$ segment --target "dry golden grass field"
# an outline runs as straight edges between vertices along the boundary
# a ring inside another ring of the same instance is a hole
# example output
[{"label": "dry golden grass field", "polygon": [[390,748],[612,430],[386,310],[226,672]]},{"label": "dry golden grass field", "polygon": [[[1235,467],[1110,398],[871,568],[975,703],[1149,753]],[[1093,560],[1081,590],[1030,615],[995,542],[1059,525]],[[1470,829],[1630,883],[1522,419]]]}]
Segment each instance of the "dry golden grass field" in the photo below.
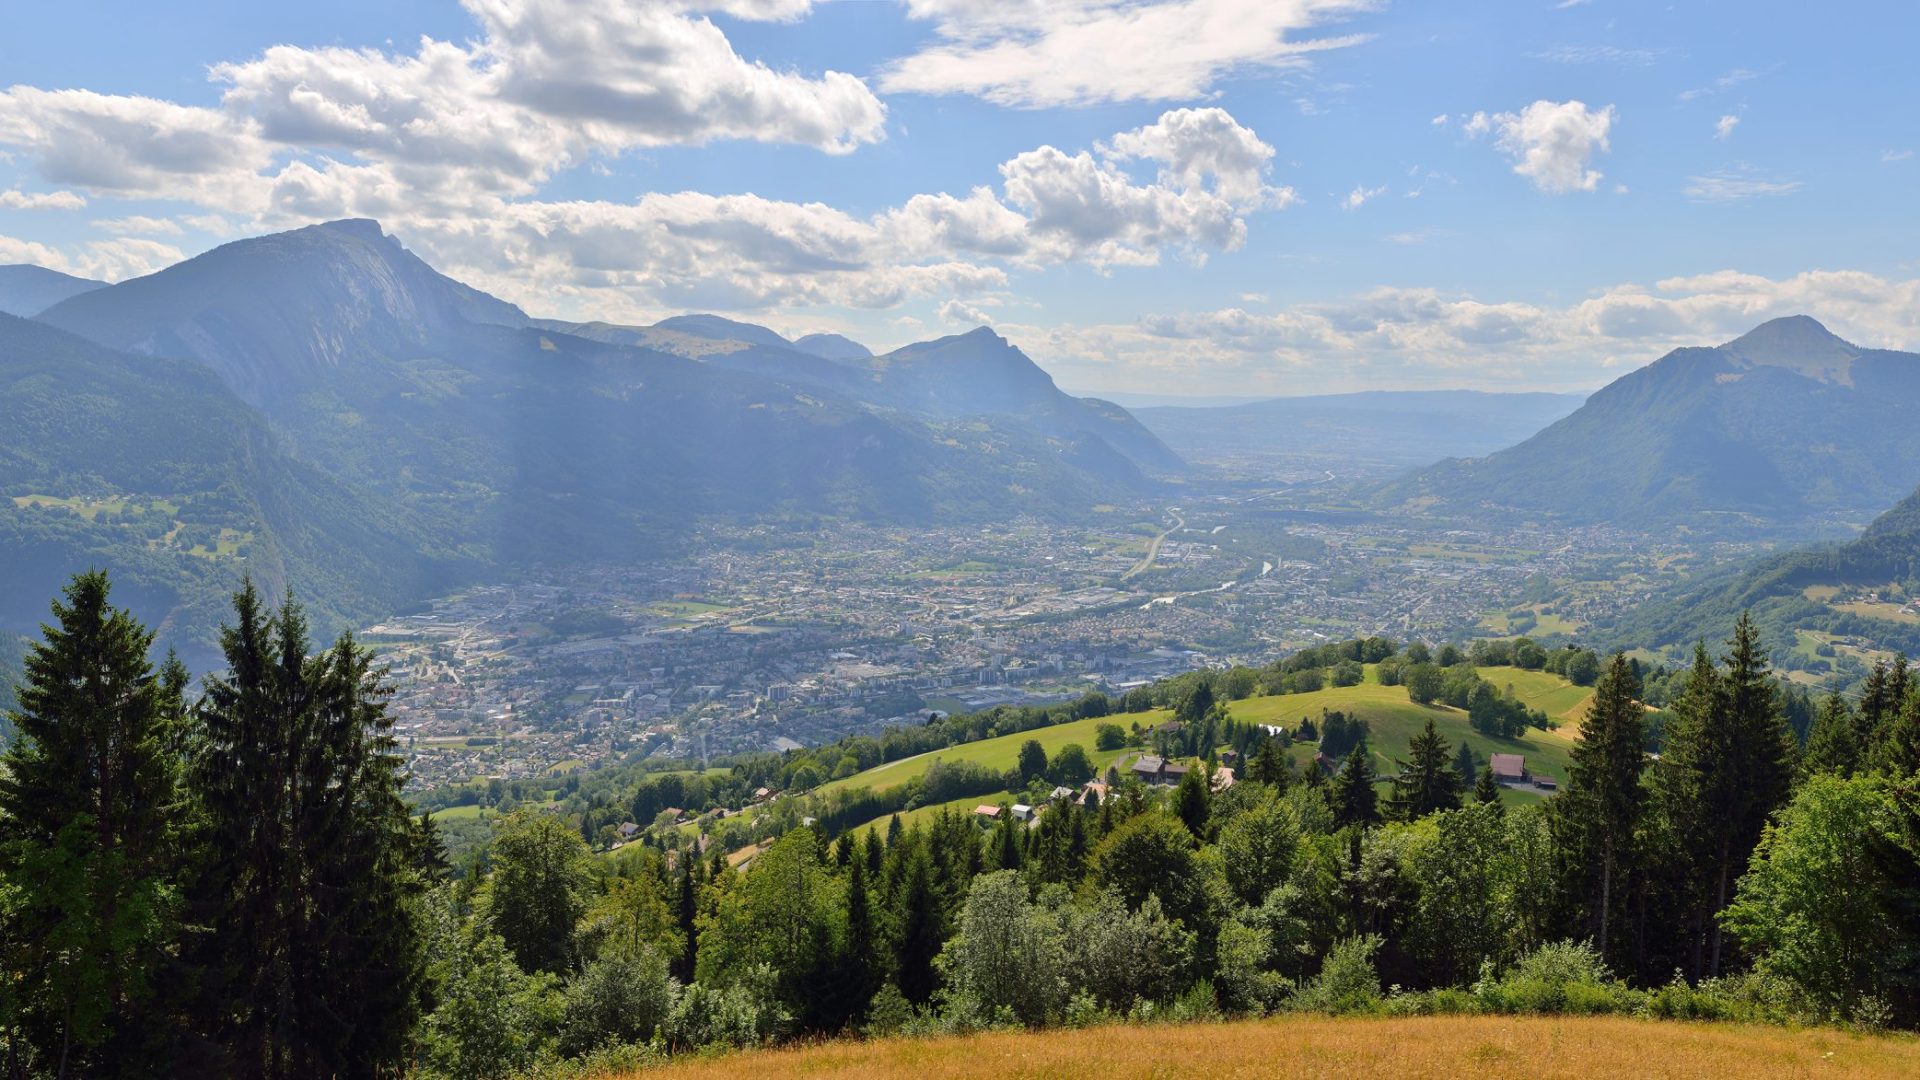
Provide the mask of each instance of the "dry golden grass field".
[{"label": "dry golden grass field", "polygon": [[739,1077],[850,1080],[974,1080],[1176,1078],[1326,1077],[1377,1080],[1597,1077],[1920,1077],[1920,1039],[1861,1036],[1841,1032],[1604,1018],[1445,1017],[1378,1019],[1285,1018],[1227,1024],[1132,1026],[916,1040],[836,1041],[811,1046],[727,1055],[639,1073],[632,1080]]}]

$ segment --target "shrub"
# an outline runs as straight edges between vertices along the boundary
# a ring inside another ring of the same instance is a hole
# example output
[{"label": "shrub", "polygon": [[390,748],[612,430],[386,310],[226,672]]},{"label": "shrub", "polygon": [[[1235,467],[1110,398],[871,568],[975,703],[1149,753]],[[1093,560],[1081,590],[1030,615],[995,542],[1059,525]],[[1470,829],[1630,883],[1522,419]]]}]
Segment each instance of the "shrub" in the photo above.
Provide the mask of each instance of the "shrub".
[{"label": "shrub", "polygon": [[1378,975],[1373,964],[1373,956],[1382,943],[1376,934],[1348,938],[1336,943],[1328,953],[1317,977],[1297,992],[1290,1003],[1294,1009],[1340,1015],[1377,1011],[1380,1005],[1381,989]]},{"label": "shrub", "polygon": [[1623,984],[1614,981],[1599,954],[1589,943],[1568,941],[1544,945],[1524,957],[1502,977],[1493,980],[1485,970],[1473,991],[1482,1008],[1489,1012],[1531,1014],[1574,1014],[1579,1015],[1633,1012],[1638,1004],[1637,995]]},{"label": "shrub", "polygon": [[666,960],[653,948],[642,946],[634,950],[602,958],[589,965],[567,986],[560,1047],[568,1055],[580,1055],[605,1045],[643,1043],[650,1039],[672,1009],[679,987],[669,975]]},{"label": "shrub", "polygon": [[1168,1011],[1167,1018],[1175,1022],[1217,1021],[1222,1017],[1212,982],[1202,980],[1196,983],[1176,999]]},{"label": "shrub", "polygon": [[761,1044],[773,1038],[790,1018],[779,1003],[775,990],[777,975],[768,965],[762,964],[750,969],[742,980],[721,988],[697,984],[683,992],[663,1028],[667,1041],[678,1050],[711,1046],[746,1047]]}]

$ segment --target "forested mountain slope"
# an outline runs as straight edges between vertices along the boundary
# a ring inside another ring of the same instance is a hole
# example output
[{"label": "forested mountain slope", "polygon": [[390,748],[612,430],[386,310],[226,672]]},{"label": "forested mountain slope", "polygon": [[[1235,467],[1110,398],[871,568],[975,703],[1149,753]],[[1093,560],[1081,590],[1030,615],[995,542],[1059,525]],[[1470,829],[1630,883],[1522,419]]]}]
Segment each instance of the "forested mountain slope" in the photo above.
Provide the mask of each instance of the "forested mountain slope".
[{"label": "forested mountain slope", "polygon": [[1832,519],[1864,518],[1895,502],[1920,481],[1920,355],[1854,347],[1804,315],[1769,322],[1719,348],[1682,348],[1609,384],[1570,415],[1516,446],[1483,458],[1445,462],[1388,486],[1382,500],[1464,512],[1510,510],[1581,522],[1604,522],[1639,527],[1713,528],[1732,523],[1800,527]]},{"label": "forested mountain slope", "polygon": [[[1916,491],[1873,521],[1863,533],[1849,542],[1798,548],[1771,555],[1691,584],[1673,596],[1636,607],[1608,636],[1627,647],[1683,646],[1696,640],[1723,640],[1742,610],[1753,609],[1780,661],[1796,664],[1790,654],[1805,632],[1817,635],[1816,640],[1844,639],[1866,649],[1920,653],[1920,562],[1920,491]],[[1819,671],[1833,670],[1839,652],[1831,647],[1824,660],[1804,656],[1796,666]]]},{"label": "forested mountain slope", "polygon": [[0,315],[0,550],[6,553],[7,573],[0,575],[0,629],[33,633],[47,616],[47,601],[76,570],[111,567],[121,600],[155,622],[168,642],[204,651],[227,594],[246,573],[274,593],[291,584],[327,627],[382,611],[393,598],[433,586],[446,567],[422,551],[428,545],[396,506],[291,458],[260,415],[235,397],[214,373],[196,362],[121,354],[36,322]]}]

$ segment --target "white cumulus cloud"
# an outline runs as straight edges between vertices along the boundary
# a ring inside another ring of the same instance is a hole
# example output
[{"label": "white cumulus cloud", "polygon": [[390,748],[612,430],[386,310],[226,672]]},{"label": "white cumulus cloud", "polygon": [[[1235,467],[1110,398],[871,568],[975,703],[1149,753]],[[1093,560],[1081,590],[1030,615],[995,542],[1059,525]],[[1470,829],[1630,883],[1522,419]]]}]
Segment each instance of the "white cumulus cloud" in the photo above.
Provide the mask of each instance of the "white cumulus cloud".
[{"label": "white cumulus cloud", "polygon": [[1349,211],[1357,210],[1367,202],[1386,192],[1387,188],[1383,186],[1369,188],[1363,185],[1357,185],[1341,202],[1342,209]]},{"label": "white cumulus cloud", "polygon": [[33,193],[12,189],[0,191],[0,208],[36,210],[76,210],[86,207],[86,199],[77,193],[65,190],[42,193]]},{"label": "white cumulus cloud", "polygon": [[1301,37],[1302,33],[1380,6],[1372,0],[926,0],[906,0],[910,16],[930,22],[939,41],[882,67],[879,84],[890,93],[967,94],[1005,105],[1036,108],[1127,101],[1180,101],[1205,97],[1219,80],[1238,71],[1300,68],[1314,52],[1346,47],[1365,40],[1365,35]]},{"label": "white cumulus cloud", "polygon": [[1595,190],[1603,174],[1587,167],[1595,156],[1610,150],[1610,134],[1616,114],[1613,105],[1594,110],[1579,100],[1560,102],[1537,100],[1518,112],[1489,113],[1475,112],[1464,127],[1471,138],[1493,133],[1496,146],[1513,160],[1513,172],[1529,179],[1540,191],[1556,194]]},{"label": "white cumulus cloud", "polygon": [[1590,389],[1682,346],[1722,344],[1770,318],[1811,314],[1845,339],[1876,347],[1920,349],[1920,280],[1890,278],[1857,271],[1818,271],[1778,278],[1729,271],[1612,286],[1568,305],[1547,305],[1414,288],[1386,288],[1264,315],[1234,308],[1148,315],[1127,323],[1025,327],[1003,321],[1000,328],[1067,383],[1141,392],[1192,392],[1230,387],[1244,393],[1300,393],[1393,386]]}]

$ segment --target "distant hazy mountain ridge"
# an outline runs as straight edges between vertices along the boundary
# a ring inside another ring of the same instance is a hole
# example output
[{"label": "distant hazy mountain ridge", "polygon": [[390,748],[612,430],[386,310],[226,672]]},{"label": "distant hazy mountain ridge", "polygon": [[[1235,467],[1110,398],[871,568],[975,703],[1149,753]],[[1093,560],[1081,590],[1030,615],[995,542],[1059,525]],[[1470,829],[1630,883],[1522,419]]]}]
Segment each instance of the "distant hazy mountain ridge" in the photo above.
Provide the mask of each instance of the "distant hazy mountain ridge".
[{"label": "distant hazy mountain ridge", "polygon": [[30,317],[69,297],[103,287],[106,283],[69,275],[38,266],[21,264],[0,266],[0,314]]},{"label": "distant hazy mountain ridge", "polygon": [[40,314],[40,320],[120,350],[155,356],[191,356],[212,368],[244,399],[256,405],[366,374],[363,365],[431,349],[437,339],[473,324],[527,326],[528,318],[516,307],[439,274],[368,220],[345,220],[233,242],[158,272],[72,298]]},{"label": "distant hazy mountain ridge", "polygon": [[1584,398],[1580,395],[1541,393],[1497,393],[1453,390],[1445,391],[1381,391],[1279,398],[1217,406],[1156,406],[1133,410],[1143,425],[1188,458],[1229,456],[1317,458],[1347,464],[1427,465],[1447,457],[1486,454],[1513,444],[1572,412]]}]

